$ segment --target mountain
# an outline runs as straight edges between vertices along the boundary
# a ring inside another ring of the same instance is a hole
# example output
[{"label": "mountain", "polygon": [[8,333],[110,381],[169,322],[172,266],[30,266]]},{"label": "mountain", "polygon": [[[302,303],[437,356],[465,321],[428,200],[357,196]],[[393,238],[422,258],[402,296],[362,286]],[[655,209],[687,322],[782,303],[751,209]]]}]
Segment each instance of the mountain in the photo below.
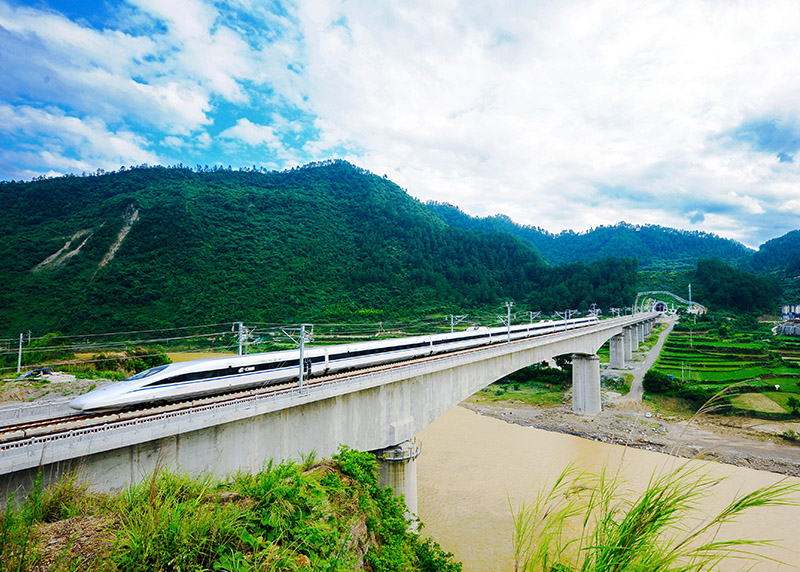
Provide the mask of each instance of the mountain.
[{"label": "mountain", "polygon": [[752,257],[751,266],[757,272],[764,274],[771,274],[781,281],[784,292],[783,299],[785,303],[794,304],[800,304],[800,230],[796,230],[766,242],[760,246],[758,251]]},{"label": "mountain", "polygon": [[611,257],[628,257],[637,259],[641,270],[685,270],[695,267],[698,259],[715,258],[735,266],[741,265],[752,255],[752,251],[740,243],[711,234],[695,231],[686,231],[653,225],[633,225],[622,222],[612,226],[601,226],[586,232],[578,233],[568,230],[555,235],[537,227],[519,225],[506,216],[499,215],[482,218],[468,216],[453,205],[431,202],[426,205],[437,216],[448,224],[459,228],[509,233],[531,244],[552,264],[562,264],[579,261],[591,262]]},{"label": "mountain", "polygon": [[635,263],[631,260],[551,269],[531,245],[508,233],[470,230],[449,225],[390,181],[341,161],[330,161],[278,173],[242,170],[139,167],[81,177],[72,176],[0,184],[0,269],[0,335],[11,336],[30,329],[39,334],[50,331],[85,332],[242,320],[268,322],[377,320],[479,308],[495,310],[507,298],[543,310],[583,307],[595,302],[604,306],[630,304],[635,294]]}]

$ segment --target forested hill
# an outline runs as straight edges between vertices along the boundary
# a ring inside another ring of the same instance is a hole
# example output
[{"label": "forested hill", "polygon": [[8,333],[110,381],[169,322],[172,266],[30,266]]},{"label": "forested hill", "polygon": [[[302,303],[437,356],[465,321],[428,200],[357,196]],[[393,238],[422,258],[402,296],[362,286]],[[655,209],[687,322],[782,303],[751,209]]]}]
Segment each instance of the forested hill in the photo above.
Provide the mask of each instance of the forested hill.
[{"label": "forested hill", "polygon": [[751,262],[752,268],[759,273],[769,273],[780,279],[783,284],[785,302],[793,304],[800,302],[800,230],[795,230],[764,243],[754,255]]},{"label": "forested hill", "polygon": [[562,264],[579,261],[590,262],[614,256],[636,258],[642,270],[687,270],[695,267],[698,259],[708,259],[715,258],[736,266],[742,265],[753,252],[740,243],[711,234],[694,231],[686,231],[652,225],[639,226],[622,223],[612,226],[602,226],[583,233],[568,231],[552,234],[537,227],[518,225],[506,216],[499,215],[483,218],[471,217],[452,205],[432,202],[427,204],[429,209],[448,224],[459,228],[509,233],[533,245],[549,263]]},{"label": "forested hill", "polygon": [[141,167],[84,177],[69,176],[22,183],[0,183],[0,308],[0,336],[10,336],[22,331],[89,332],[238,320],[273,322],[300,321],[382,320],[389,317],[496,307],[505,299],[540,310],[630,304],[635,296],[636,262],[622,259],[595,265],[580,264],[550,269],[532,246],[507,233],[477,232],[448,225],[390,181],[338,160],[280,172]]}]

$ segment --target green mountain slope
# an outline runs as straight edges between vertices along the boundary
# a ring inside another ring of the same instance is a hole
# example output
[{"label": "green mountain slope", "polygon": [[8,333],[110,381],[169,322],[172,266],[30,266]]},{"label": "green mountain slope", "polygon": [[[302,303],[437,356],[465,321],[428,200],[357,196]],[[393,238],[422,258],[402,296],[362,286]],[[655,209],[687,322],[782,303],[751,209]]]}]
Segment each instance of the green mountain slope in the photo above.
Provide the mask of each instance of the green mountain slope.
[{"label": "green mountain slope", "polygon": [[749,258],[752,252],[740,243],[711,234],[693,231],[686,231],[653,225],[640,226],[621,223],[611,226],[602,226],[583,233],[565,231],[555,235],[536,227],[519,225],[502,215],[483,218],[470,217],[452,205],[432,202],[427,204],[433,213],[452,226],[476,230],[489,230],[509,233],[531,244],[552,264],[563,264],[580,261],[590,262],[612,257],[628,257],[637,259],[642,270],[677,270],[693,268],[700,258],[716,258],[734,265],[740,265]]},{"label": "green mountain slope", "polygon": [[[86,332],[122,328],[144,328],[242,319],[272,322],[306,319],[326,321],[420,315],[426,312],[497,306],[502,300],[533,301],[552,281],[551,272],[535,249],[507,233],[479,232],[450,227],[393,183],[343,162],[329,162],[278,173],[218,170],[204,173],[182,168],[135,168],[97,176],[59,178],[0,185],[0,231],[6,239],[0,245],[0,332],[7,336],[25,330]],[[544,296],[558,308],[598,302],[620,305],[636,291],[633,283],[608,287],[602,271],[583,267],[580,294]],[[601,286],[607,301],[593,299]]]},{"label": "green mountain slope", "polygon": [[[478,310],[494,314],[504,300],[515,300],[517,310],[553,310],[631,305],[637,290],[637,257],[644,257],[647,264],[675,268],[674,257],[689,270],[698,258],[720,258],[730,263],[750,254],[743,246],[711,235],[621,224],[582,234],[551,235],[539,229],[516,225],[506,217],[472,218],[450,205],[421,204],[393,183],[340,160],[278,172],[198,170],[144,166],[85,177],[72,176],[26,182],[0,182],[0,309],[0,337],[15,336],[21,331],[73,333],[234,321],[295,322],[371,321]],[[769,242],[753,260],[777,272],[792,273],[792,258],[776,271]],[[795,247],[792,233],[774,246],[779,251]],[[540,252],[556,263],[568,262],[557,267],[547,264]]]},{"label": "green mountain slope", "polygon": [[784,292],[783,299],[785,303],[795,304],[800,303],[800,230],[796,230],[766,242],[760,246],[759,250],[753,255],[751,265],[756,272],[774,275],[782,283]]}]

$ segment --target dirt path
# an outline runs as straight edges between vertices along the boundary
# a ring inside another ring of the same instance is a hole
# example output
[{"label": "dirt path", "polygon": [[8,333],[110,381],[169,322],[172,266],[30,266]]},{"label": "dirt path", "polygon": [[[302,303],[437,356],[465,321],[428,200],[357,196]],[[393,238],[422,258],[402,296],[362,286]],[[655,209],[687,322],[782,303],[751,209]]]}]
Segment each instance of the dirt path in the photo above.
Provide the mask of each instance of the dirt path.
[{"label": "dirt path", "polygon": [[657,359],[669,334],[677,321],[677,317],[673,316],[665,320],[667,326],[664,330],[660,332],[659,339],[649,352],[641,354],[645,358],[640,361],[634,361],[629,368],[622,370],[612,369],[609,367],[604,369],[604,372],[609,375],[620,375],[624,373],[633,373],[633,378],[629,393],[619,399],[622,401],[631,401],[641,403],[643,395],[643,377],[653,365]]}]

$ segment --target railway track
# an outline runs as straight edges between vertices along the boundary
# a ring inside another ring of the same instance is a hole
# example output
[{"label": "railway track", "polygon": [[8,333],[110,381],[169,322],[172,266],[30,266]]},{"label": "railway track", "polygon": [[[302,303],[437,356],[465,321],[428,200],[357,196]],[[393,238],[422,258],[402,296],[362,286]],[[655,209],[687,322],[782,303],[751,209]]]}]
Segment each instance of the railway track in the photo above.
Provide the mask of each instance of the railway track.
[{"label": "railway track", "polygon": [[[102,413],[78,413],[45,420],[25,422],[0,427],[0,451],[19,445],[32,439],[44,439],[56,437],[74,431],[101,427],[112,424],[141,421],[146,421],[167,414],[184,414],[214,406],[222,406],[251,398],[262,398],[297,388],[297,382],[289,382],[264,387],[170,403],[149,407]],[[354,370],[305,380],[303,386],[310,387],[384,371],[389,371],[418,363],[433,362],[454,356],[484,351],[493,345],[479,347]],[[536,337],[548,337],[562,332],[554,331]],[[513,340],[511,344],[522,343],[532,338]]]},{"label": "railway track", "polygon": [[[0,448],[9,444],[34,438],[51,437],[77,430],[103,426],[108,424],[128,421],[143,420],[163,414],[188,411],[210,405],[221,405],[253,397],[262,397],[298,387],[296,382],[272,385],[267,387],[245,390],[155,406],[103,413],[77,413],[45,420],[24,422],[0,427]],[[392,370],[417,363],[436,361],[454,355],[474,352],[484,348],[473,348],[467,350],[388,364],[304,380],[303,387],[312,387],[352,377]]]}]

